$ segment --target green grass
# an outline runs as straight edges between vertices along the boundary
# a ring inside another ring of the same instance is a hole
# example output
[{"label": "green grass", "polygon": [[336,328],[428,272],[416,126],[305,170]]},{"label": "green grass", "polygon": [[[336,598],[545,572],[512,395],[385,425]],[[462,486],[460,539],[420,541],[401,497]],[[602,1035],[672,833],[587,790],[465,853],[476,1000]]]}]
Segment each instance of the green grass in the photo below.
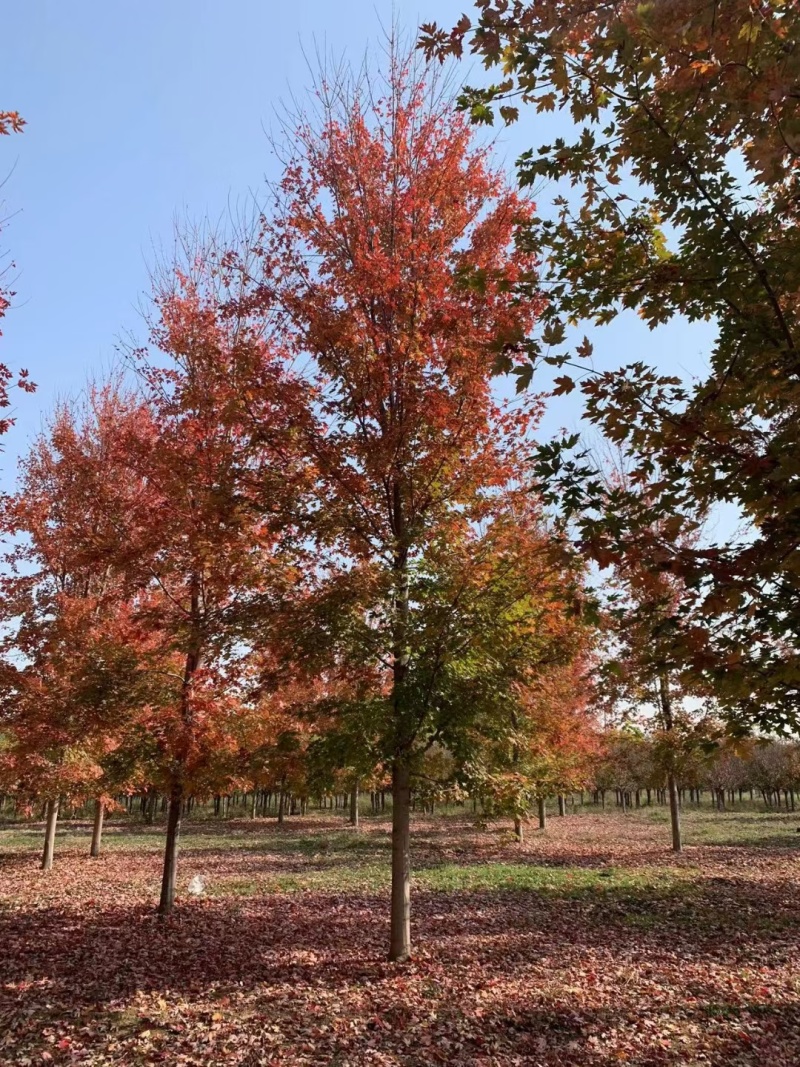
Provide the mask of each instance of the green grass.
[{"label": "green grass", "polygon": [[740,812],[721,812],[688,810],[683,813],[682,824],[686,843],[692,845],[706,845],[795,848],[800,846],[800,833],[796,832],[800,824],[800,813]]},{"label": "green grass", "polygon": [[562,896],[581,896],[587,893],[628,892],[633,894],[657,888],[663,889],[676,883],[680,878],[679,871],[651,868],[638,868],[632,869],[605,867],[600,868],[566,867],[492,862],[484,864],[463,866],[451,864],[445,864],[416,872],[414,880],[418,886],[438,891],[507,890],[531,891]]},{"label": "green grass", "polygon": [[[680,872],[646,868],[630,870],[606,868],[596,869],[542,866],[492,862],[468,865],[444,864],[414,871],[413,884],[416,889],[447,893],[463,891],[525,891],[566,897],[608,893],[638,895],[656,891],[663,892],[681,883]],[[268,874],[261,878],[241,878],[221,880],[209,887],[209,894],[216,897],[236,897],[307,891],[342,891],[350,888],[362,891],[380,891],[389,886],[389,864],[369,863],[350,867],[334,865],[292,874]]]}]

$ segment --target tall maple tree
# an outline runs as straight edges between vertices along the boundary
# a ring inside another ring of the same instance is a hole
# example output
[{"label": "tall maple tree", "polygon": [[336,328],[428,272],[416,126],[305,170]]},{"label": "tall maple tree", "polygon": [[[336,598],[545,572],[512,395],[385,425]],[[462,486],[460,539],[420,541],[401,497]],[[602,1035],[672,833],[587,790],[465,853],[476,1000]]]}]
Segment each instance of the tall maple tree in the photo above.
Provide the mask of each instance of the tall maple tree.
[{"label": "tall maple tree", "polygon": [[[453,115],[449,98],[395,54],[383,87],[364,81],[323,86],[318,118],[300,122],[294,134],[296,151],[284,174],[276,216],[264,226],[272,241],[260,295],[266,306],[281,305],[298,351],[309,357],[320,423],[303,443],[316,463],[322,498],[317,525],[318,543],[352,564],[352,577],[366,588],[371,639],[386,670],[385,716],[377,728],[383,760],[391,767],[393,806],[390,958],[400,960],[410,956],[410,800],[416,748],[429,722],[420,684],[425,663],[414,654],[418,613],[416,574],[427,552],[481,517],[493,487],[504,485],[510,475],[509,459],[501,445],[503,417],[492,398],[492,366],[509,345],[521,341],[533,320],[536,307],[515,301],[511,289],[532,266],[532,257],[514,245],[520,225],[531,218],[532,204],[511,190],[474,141],[468,120]],[[515,430],[524,432],[527,412],[515,419]]]},{"label": "tall maple tree", "polygon": [[[575,193],[557,198],[555,217],[534,220],[528,239],[547,264],[548,304],[542,316],[543,332],[526,345],[531,364],[519,372],[524,385],[540,362],[580,367],[586,417],[627,452],[634,475],[632,489],[604,492],[591,461],[568,454],[576,439],[554,443],[543,455],[542,472],[550,479],[554,495],[578,521],[582,542],[598,559],[623,558],[632,551],[677,574],[695,591],[691,610],[705,616],[708,643],[698,664],[729,714],[769,729],[797,724],[800,693],[799,469],[798,290],[800,286],[800,230],[797,213],[800,148],[800,12],[793,0],[678,0],[672,3],[482,0],[474,26],[468,15],[449,33],[431,25],[423,27],[423,45],[431,52],[460,54],[467,44],[502,76],[487,89],[467,91],[461,101],[477,121],[492,121],[495,102],[506,121],[517,120],[522,103],[540,111],[560,108],[575,130],[520,157],[520,181],[563,180]],[[677,317],[714,321],[718,328],[705,371],[693,383],[658,373],[642,358],[623,368],[594,373],[587,341],[573,353],[565,343],[567,322],[607,323],[632,308],[653,328]],[[721,532],[710,542],[693,544],[679,536],[696,525],[696,514],[727,503],[743,518],[743,535]],[[574,389],[577,377],[565,374],[557,381],[560,392]],[[688,644],[683,655],[692,663],[697,645]]]}]

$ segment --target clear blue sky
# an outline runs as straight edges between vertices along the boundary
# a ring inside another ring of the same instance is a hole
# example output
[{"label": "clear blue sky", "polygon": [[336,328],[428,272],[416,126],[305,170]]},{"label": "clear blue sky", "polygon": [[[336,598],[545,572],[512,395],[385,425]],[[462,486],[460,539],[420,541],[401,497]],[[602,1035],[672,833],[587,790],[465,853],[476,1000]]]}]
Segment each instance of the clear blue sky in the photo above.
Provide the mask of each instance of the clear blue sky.
[{"label": "clear blue sky", "polygon": [[[115,340],[128,329],[142,331],[136,305],[147,286],[147,265],[159,243],[170,244],[175,216],[217,218],[275,171],[264,130],[274,123],[274,109],[291,94],[300,95],[311,81],[304,53],[313,57],[315,45],[358,62],[394,17],[409,32],[430,19],[449,25],[471,6],[469,0],[330,0],[140,0],[136,4],[91,0],[26,0],[6,7],[0,39],[0,110],[19,110],[28,122],[24,134],[0,140],[0,177],[9,176],[0,194],[11,219],[0,240],[17,263],[16,304],[4,320],[0,359],[14,368],[27,367],[40,387],[35,395],[15,398],[17,425],[6,439],[2,484],[10,485],[16,458],[57,396],[78,391],[90,373],[99,374],[113,362]],[[710,331],[680,325],[652,336],[640,323],[627,318],[595,337],[599,361],[609,366],[644,357],[681,372],[702,367],[701,351]],[[547,141],[560,119],[531,115],[499,137],[498,150],[510,165],[521,149]],[[557,404],[546,420],[546,430],[577,422],[573,399]],[[539,198],[545,211],[549,195]]]}]

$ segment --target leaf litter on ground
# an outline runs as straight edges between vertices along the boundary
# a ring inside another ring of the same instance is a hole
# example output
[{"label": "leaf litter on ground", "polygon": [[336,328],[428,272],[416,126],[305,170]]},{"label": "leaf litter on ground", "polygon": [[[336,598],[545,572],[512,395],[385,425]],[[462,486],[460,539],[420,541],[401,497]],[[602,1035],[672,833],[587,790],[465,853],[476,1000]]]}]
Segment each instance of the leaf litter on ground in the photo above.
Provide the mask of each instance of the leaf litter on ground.
[{"label": "leaf litter on ground", "polygon": [[[500,826],[479,829],[465,816],[417,820],[415,825],[414,960],[403,966],[386,963],[388,824],[367,819],[358,834],[342,830],[340,822],[319,816],[293,821],[285,831],[268,822],[188,827],[181,859],[181,902],[174,916],[163,922],[154,917],[161,862],[156,836],[143,845],[124,825],[108,830],[117,839],[99,860],[88,859],[82,830],[66,833],[52,873],[39,872],[32,849],[6,846],[17,830],[0,830],[0,1065],[81,1064],[102,1067],[161,1064],[245,1067],[458,1064],[467,1067],[603,1067],[796,1066],[800,1061],[800,956],[798,952],[800,859],[790,820],[687,817],[687,837],[705,840],[676,858],[667,848],[663,824],[644,815],[579,814],[553,820],[544,835],[531,830],[520,848]],[[768,849],[759,845],[759,832],[780,841]],[[202,882],[202,896],[186,893]]]}]

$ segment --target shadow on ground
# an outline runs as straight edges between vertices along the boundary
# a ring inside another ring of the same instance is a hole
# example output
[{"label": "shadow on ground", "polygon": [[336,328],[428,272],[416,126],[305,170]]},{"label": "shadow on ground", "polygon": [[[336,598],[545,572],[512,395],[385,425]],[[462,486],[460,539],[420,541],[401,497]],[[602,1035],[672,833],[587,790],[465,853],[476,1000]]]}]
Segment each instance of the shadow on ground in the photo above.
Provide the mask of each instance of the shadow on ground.
[{"label": "shadow on ground", "polygon": [[159,921],[149,908],[102,902],[0,911],[0,989],[0,1062],[98,1063],[365,1064],[530,1064],[605,1067],[622,1062],[647,1067],[661,1064],[800,1064],[800,1013],[797,996],[798,901],[795,886],[788,881],[749,882],[730,873],[670,891],[635,892],[612,889],[569,896],[520,891],[417,893],[414,902],[415,935],[422,950],[417,962],[397,968],[384,962],[387,900],[380,895],[319,893],[184,903],[168,921]]}]

